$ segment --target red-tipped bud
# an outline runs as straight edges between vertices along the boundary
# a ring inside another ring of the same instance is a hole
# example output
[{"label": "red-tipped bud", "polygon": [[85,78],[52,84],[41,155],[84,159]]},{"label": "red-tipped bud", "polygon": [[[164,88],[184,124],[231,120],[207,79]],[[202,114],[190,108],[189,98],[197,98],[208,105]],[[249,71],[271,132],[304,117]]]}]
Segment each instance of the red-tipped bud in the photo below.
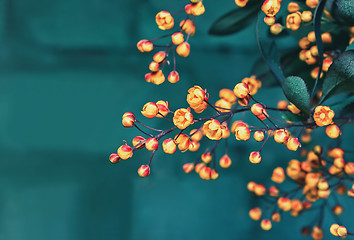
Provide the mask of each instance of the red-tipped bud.
[{"label": "red-tipped bud", "polygon": [[285,173],[283,168],[282,167],[278,167],[274,169],[273,172],[271,179],[273,181],[280,184],[281,183],[285,180]]},{"label": "red-tipped bud", "polygon": [[132,141],[133,147],[139,149],[143,148],[144,146],[144,144],[145,138],[140,136],[135,137]]},{"label": "red-tipped bud", "polygon": [[259,142],[263,141],[264,139],[264,132],[260,131],[255,131],[254,135],[254,139]]},{"label": "red-tipped bud", "polygon": [[181,32],[177,32],[173,34],[171,35],[173,36],[171,36],[173,44],[178,45],[179,45],[184,42],[184,37],[182,33]]},{"label": "red-tipped bud", "polygon": [[214,169],[212,169],[210,175],[212,180],[216,180],[219,176],[219,173]]},{"label": "red-tipped bud", "polygon": [[159,145],[158,140],[155,138],[148,138],[147,140],[146,138],[145,146],[148,151],[153,151],[158,149]]},{"label": "red-tipped bud", "polygon": [[257,221],[261,218],[262,212],[263,211],[259,208],[258,207],[251,209],[249,212],[249,214],[250,218],[256,221]]},{"label": "red-tipped bud", "polygon": [[168,76],[168,81],[171,83],[175,83],[179,81],[179,75],[177,71],[171,71],[169,75]]},{"label": "red-tipped bud", "polygon": [[226,154],[222,156],[219,161],[219,165],[223,168],[227,168],[231,166],[230,165],[232,164],[232,162],[228,155]]},{"label": "red-tipped bud", "polygon": [[205,180],[210,180],[211,178],[211,169],[210,167],[206,167],[206,166],[200,170],[199,174],[200,178],[204,179]]},{"label": "red-tipped bud", "polygon": [[235,95],[239,98],[244,98],[248,96],[249,92],[249,87],[246,83],[240,82],[242,83],[238,83],[234,88],[233,91]]},{"label": "red-tipped bud", "polygon": [[151,102],[149,102],[145,104],[143,108],[143,111],[140,112],[146,117],[149,118],[153,118],[158,114],[159,110],[156,104],[157,103]]},{"label": "red-tipped bud", "polygon": [[263,219],[261,222],[261,228],[266,231],[270,230],[272,228],[272,224],[270,220],[268,219]]},{"label": "red-tipped bud", "polygon": [[212,159],[212,156],[210,152],[206,152],[208,153],[203,153],[201,156],[202,161],[206,164],[210,163]]},{"label": "red-tipped bud", "polygon": [[164,152],[169,154],[173,154],[176,151],[177,147],[175,141],[171,138],[169,138],[164,140],[162,145],[163,149]]},{"label": "red-tipped bud", "polygon": [[199,174],[199,173],[201,170],[202,169],[206,167],[204,163],[198,163],[195,167],[195,172]]},{"label": "red-tipped bud", "polygon": [[287,148],[292,151],[296,151],[301,145],[298,139],[299,138],[295,138],[290,136],[287,142]]},{"label": "red-tipped bud", "polygon": [[188,42],[184,42],[179,45],[178,46],[176,49],[177,54],[182,57],[188,57],[190,53],[190,46]]},{"label": "red-tipped bud", "polygon": [[161,100],[157,102],[156,103],[156,104],[159,110],[158,115],[157,113],[156,117],[162,118],[166,116],[169,112],[169,103],[166,101]]},{"label": "red-tipped bud", "polygon": [[110,162],[114,164],[114,163],[118,163],[120,160],[120,158],[117,153],[112,153],[109,158]]},{"label": "red-tipped bud", "polygon": [[252,152],[251,152],[249,157],[249,161],[254,164],[259,164],[261,161],[261,157],[259,152],[254,152],[256,151]]},{"label": "red-tipped bud", "polygon": [[149,176],[150,174],[150,167],[147,165],[141,165],[138,170],[138,174],[139,176],[144,178],[145,177]]},{"label": "red-tipped bud", "polygon": [[123,160],[125,160],[133,156],[132,148],[128,145],[123,145],[119,147],[117,151],[118,156]]},{"label": "red-tipped bud", "polygon": [[279,143],[283,143],[287,142],[287,141],[289,137],[289,132],[285,129],[277,129],[279,130],[275,130],[274,135],[274,140]]},{"label": "red-tipped bud", "polygon": [[134,125],[135,119],[135,115],[131,112],[126,112],[122,117],[122,122],[123,126],[128,128],[129,127],[133,127]]},{"label": "red-tipped bud", "polygon": [[185,173],[189,173],[193,171],[194,169],[194,164],[192,163],[187,163],[183,165],[183,169]]},{"label": "red-tipped bud", "polygon": [[166,52],[164,51],[160,51],[156,53],[155,53],[153,57],[153,59],[156,63],[160,63],[164,62],[164,61],[166,57]]},{"label": "red-tipped bud", "polygon": [[349,163],[345,164],[344,169],[345,173],[349,175],[354,175],[354,162],[347,162]]},{"label": "red-tipped bud", "polygon": [[334,124],[327,126],[325,131],[326,131],[327,136],[333,139],[334,139],[338,138],[341,133],[341,132],[338,126]]}]

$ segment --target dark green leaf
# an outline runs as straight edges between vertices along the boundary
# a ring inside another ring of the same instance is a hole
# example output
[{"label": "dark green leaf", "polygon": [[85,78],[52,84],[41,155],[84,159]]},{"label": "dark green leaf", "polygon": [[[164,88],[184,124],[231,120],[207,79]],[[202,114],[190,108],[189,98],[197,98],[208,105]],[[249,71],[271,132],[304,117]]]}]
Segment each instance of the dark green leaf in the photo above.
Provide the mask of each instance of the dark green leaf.
[{"label": "dark green leaf", "polygon": [[255,18],[257,12],[262,4],[262,1],[251,1],[243,8],[238,8],[231,11],[222,16],[214,22],[209,30],[209,34],[214,35],[220,36],[232,34],[237,32],[249,25],[251,21]]},{"label": "dark green leaf", "polygon": [[303,79],[297,76],[288,76],[283,83],[283,89],[284,93],[288,100],[292,103],[304,113],[309,114],[310,112],[310,98],[307,87]]},{"label": "dark green leaf", "polygon": [[323,83],[322,94],[322,98],[320,102],[321,103],[331,96],[341,93],[354,93],[354,50],[350,50],[341,54],[338,58],[334,60],[328,71],[326,75]]},{"label": "dark green leaf", "polygon": [[354,103],[354,95],[349,97],[348,97],[344,100],[338,103],[330,105],[330,108],[334,111],[339,111],[346,107],[347,106],[353,103]]}]

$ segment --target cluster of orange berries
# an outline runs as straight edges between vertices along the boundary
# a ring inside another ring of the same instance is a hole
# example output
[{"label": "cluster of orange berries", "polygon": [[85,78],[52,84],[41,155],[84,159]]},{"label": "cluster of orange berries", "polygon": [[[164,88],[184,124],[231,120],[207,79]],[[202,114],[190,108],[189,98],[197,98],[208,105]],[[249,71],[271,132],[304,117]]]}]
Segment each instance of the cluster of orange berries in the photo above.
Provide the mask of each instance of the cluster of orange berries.
[{"label": "cluster of orange berries", "polygon": [[[170,50],[175,48],[177,54],[182,57],[188,57],[190,53],[190,45],[188,42],[189,37],[195,33],[194,17],[191,21],[190,16],[200,16],[206,11],[201,0],[191,0],[191,2],[185,6],[186,18],[180,22],[178,29],[166,36],[152,40],[147,40],[145,39],[141,40],[137,43],[137,47],[140,52],[149,52],[153,51],[154,47],[165,47],[165,50],[156,52],[153,57],[153,61],[149,65],[150,72],[145,75],[145,80],[154,84],[159,85],[165,81],[165,76],[162,71],[166,63],[169,64],[168,57],[170,53]],[[164,30],[168,30],[173,28],[175,24],[174,17],[167,11],[160,11],[155,18],[156,23],[159,29]],[[176,70],[175,57],[173,52],[174,68],[168,75],[167,80],[172,83],[175,83],[179,81],[179,75]],[[170,37],[170,42],[164,46],[155,45],[153,42],[166,37]],[[183,32],[187,35],[185,40]]]}]

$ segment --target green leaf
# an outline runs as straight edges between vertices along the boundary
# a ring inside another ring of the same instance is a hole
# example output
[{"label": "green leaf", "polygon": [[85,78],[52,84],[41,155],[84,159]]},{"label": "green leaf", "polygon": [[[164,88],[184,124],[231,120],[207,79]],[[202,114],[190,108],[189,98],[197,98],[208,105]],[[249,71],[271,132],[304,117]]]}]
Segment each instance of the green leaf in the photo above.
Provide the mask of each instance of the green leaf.
[{"label": "green leaf", "polygon": [[292,103],[304,113],[309,114],[310,112],[310,98],[307,87],[303,79],[297,76],[288,76],[283,83],[283,89],[284,93],[288,100]]},{"label": "green leaf", "polygon": [[249,1],[246,6],[242,8],[238,8],[231,11],[222,16],[214,22],[209,30],[209,34],[219,36],[227,35],[235,33],[243,29],[250,24],[250,23],[254,18],[256,16],[257,12],[262,4],[262,1]]},{"label": "green leaf", "polygon": [[281,114],[282,118],[286,121],[297,122],[301,122],[305,120],[307,118],[302,118],[302,116],[300,115],[296,115],[290,112],[282,112]]},{"label": "green leaf", "polygon": [[330,105],[330,108],[334,111],[339,111],[343,109],[347,106],[353,103],[354,103],[354,95],[349,97],[348,97],[344,100],[338,103]]},{"label": "green leaf", "polygon": [[334,60],[327,73],[324,79],[322,91],[322,98],[320,102],[321,103],[331,96],[342,93],[354,93],[354,50],[350,50],[341,54],[338,58]]}]

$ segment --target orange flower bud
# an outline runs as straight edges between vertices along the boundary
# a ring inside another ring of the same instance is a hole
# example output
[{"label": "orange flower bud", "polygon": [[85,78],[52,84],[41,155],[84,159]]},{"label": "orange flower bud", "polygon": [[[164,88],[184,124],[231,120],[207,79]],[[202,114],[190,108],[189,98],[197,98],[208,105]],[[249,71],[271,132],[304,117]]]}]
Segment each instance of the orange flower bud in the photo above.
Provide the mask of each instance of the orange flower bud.
[{"label": "orange flower bud", "polygon": [[248,96],[249,92],[249,87],[246,83],[240,82],[242,83],[238,83],[234,88],[233,91],[235,95],[239,98],[246,98],[244,97]]},{"label": "orange flower bud", "polygon": [[287,28],[292,30],[295,31],[299,29],[301,24],[301,17],[300,13],[296,13],[298,12],[290,14],[287,16],[286,25]]},{"label": "orange flower bud", "polygon": [[194,35],[195,33],[195,26],[192,20],[188,19],[186,20],[182,20],[180,23],[180,27],[182,27],[182,30],[187,34]]},{"label": "orange flower bud", "polygon": [[248,2],[248,0],[235,0],[235,4],[239,7],[241,7],[239,8],[245,7]]},{"label": "orange flower bud", "polygon": [[286,109],[288,105],[287,101],[283,100],[281,101],[279,101],[277,105],[278,108],[281,109]]},{"label": "orange flower bud", "polygon": [[156,53],[155,53],[153,57],[153,60],[157,63],[163,63],[165,61],[166,57],[166,52],[164,51],[160,51]]},{"label": "orange flower bud", "polygon": [[177,147],[175,141],[173,139],[169,138],[164,140],[162,145],[163,149],[164,152],[168,154],[172,154],[176,151]]},{"label": "orange flower bud", "polygon": [[157,106],[154,102],[149,102],[145,104],[143,108],[143,111],[140,112],[146,117],[149,118],[154,118],[157,114],[159,111],[158,107]]},{"label": "orange flower bud", "polygon": [[241,140],[246,141],[250,138],[250,131],[248,127],[246,126],[238,126],[237,128],[236,126],[235,132],[235,136],[237,140]]},{"label": "orange flower bud", "polygon": [[141,40],[137,43],[137,47],[140,52],[151,52],[153,49],[153,44],[152,42],[145,39],[142,40]]},{"label": "orange flower bud", "polygon": [[336,148],[328,150],[327,155],[332,158],[343,158],[344,156],[344,151],[340,148]]},{"label": "orange flower bud", "polygon": [[254,191],[255,195],[260,196],[261,196],[265,195],[266,191],[266,188],[261,184],[256,184],[254,188]]},{"label": "orange flower bud", "polygon": [[166,116],[168,114],[169,110],[169,103],[166,101],[161,100],[157,102],[156,103],[156,104],[159,110],[158,115],[157,113],[156,117],[162,118]]},{"label": "orange flower bud", "polygon": [[236,129],[236,127],[241,126],[245,126],[245,127],[249,126],[245,123],[241,121],[237,121],[233,122],[233,123],[231,127],[231,132],[234,133],[235,133]]},{"label": "orange flower bud", "polygon": [[223,168],[227,168],[231,166],[230,165],[232,164],[232,162],[228,155],[226,154],[222,156],[219,161],[219,165]]},{"label": "orange flower bud", "polygon": [[352,189],[351,189],[347,191],[347,195],[352,198],[354,198],[354,190]]},{"label": "orange flower bud", "polygon": [[202,161],[206,164],[209,164],[212,160],[212,156],[210,152],[206,152],[208,153],[203,153],[201,156]]},{"label": "orange flower bud", "polygon": [[203,132],[209,139],[214,140],[220,140],[222,137],[223,131],[222,133],[221,125],[219,121],[214,119],[213,119],[206,121],[203,125]]},{"label": "orange flower bud", "polygon": [[254,192],[255,188],[257,184],[253,181],[252,181],[248,183],[247,186],[248,191],[253,192]]},{"label": "orange flower bud", "polygon": [[297,114],[301,112],[293,103],[290,103],[290,105],[288,105],[288,110],[292,112],[293,114]]},{"label": "orange flower bud", "polygon": [[279,12],[281,4],[279,0],[265,0],[261,8],[262,11],[268,16],[274,16]]},{"label": "orange flower bud", "polygon": [[331,57],[328,57],[324,59],[322,69],[324,72],[327,72],[333,61]]},{"label": "orange flower bud", "polygon": [[299,212],[303,210],[303,206],[302,202],[298,199],[294,199],[292,200],[291,201],[291,207],[292,211]]},{"label": "orange flower bud", "polygon": [[109,158],[109,159],[111,162],[112,163],[118,163],[120,160],[120,156],[119,158],[118,154],[114,153],[112,153]]},{"label": "orange flower bud", "polygon": [[169,75],[168,76],[168,81],[171,83],[175,83],[179,81],[179,75],[177,71],[171,71]]},{"label": "orange flower bud", "polygon": [[271,179],[273,181],[280,184],[281,183],[285,180],[285,173],[283,168],[282,167],[278,167],[274,169],[273,172]]},{"label": "orange flower bud", "polygon": [[270,31],[271,33],[275,35],[277,35],[283,30],[283,26],[281,24],[277,23],[276,23],[272,25],[271,24]]},{"label": "orange flower bud", "polygon": [[306,49],[310,46],[310,42],[307,37],[304,37],[299,40],[298,44],[301,49]]},{"label": "orange flower bud", "polygon": [[287,7],[288,12],[293,13],[294,13],[298,11],[299,11],[300,7],[299,7],[298,3],[294,2],[290,2]]},{"label": "orange flower bud", "polygon": [[313,117],[315,121],[318,126],[325,126],[333,123],[333,121],[332,120],[335,115],[335,114],[329,107],[325,106],[317,106],[315,109],[315,111]]},{"label": "orange flower bud", "polygon": [[156,15],[155,20],[158,26],[161,30],[165,30],[170,29],[174,26],[174,20],[170,13],[166,11],[161,11]]},{"label": "orange flower bud", "polygon": [[269,195],[273,197],[278,197],[279,195],[279,189],[277,187],[273,186],[272,185],[269,189]]},{"label": "orange flower bud", "polygon": [[338,138],[341,133],[341,132],[338,126],[334,124],[327,126],[325,131],[326,131],[327,136],[333,139],[334,139]]},{"label": "orange flower bud", "polygon": [[184,134],[180,134],[178,135],[180,136],[176,135],[175,140],[178,146],[179,150],[181,150],[183,152],[187,151],[189,148],[190,143],[190,139],[189,139],[188,135]]},{"label": "orange flower bud", "polygon": [[173,44],[178,45],[179,45],[184,42],[184,38],[183,33],[179,32],[175,32],[177,33],[172,34],[172,36],[171,36]]},{"label": "orange flower bud", "polygon": [[165,81],[165,77],[163,73],[162,74],[162,70],[157,70],[159,71],[153,72],[151,73],[150,78],[150,82],[156,85],[160,85],[161,84]]},{"label": "orange flower bud", "polygon": [[181,44],[177,46],[176,51],[178,55],[182,57],[186,57],[189,56],[190,52],[190,46],[188,42],[185,42],[181,43]]},{"label": "orange flower bud", "polygon": [[187,163],[183,165],[183,169],[185,173],[189,173],[193,171],[194,167],[194,164],[192,163]]},{"label": "orange flower bud", "polygon": [[205,180],[210,180],[211,178],[211,168],[209,167],[205,167],[201,169],[199,173],[200,178],[204,179]]},{"label": "orange flower bud", "polygon": [[331,175],[339,175],[342,171],[343,170],[336,167],[333,165],[328,169],[330,170],[328,170]]},{"label": "orange flower bud", "polygon": [[189,151],[194,152],[198,151],[199,147],[200,147],[200,143],[196,141],[192,140],[194,141],[191,141],[188,149]]},{"label": "orange flower bud", "polygon": [[327,190],[329,187],[329,185],[327,181],[323,179],[320,179],[317,185],[317,188],[320,190]]},{"label": "orange flower bud", "polygon": [[219,176],[219,173],[214,169],[212,169],[210,175],[212,180],[216,180]]},{"label": "orange flower bud", "polygon": [[251,152],[249,157],[249,161],[254,164],[259,164],[261,161],[261,157],[259,152],[258,152],[252,151],[254,152]]},{"label": "orange flower bud", "polygon": [[306,133],[304,133],[301,137],[301,141],[304,143],[309,143],[312,139],[310,135]]},{"label": "orange flower bud", "polygon": [[303,11],[301,15],[301,18],[303,22],[310,22],[312,19],[312,12],[310,11]]},{"label": "orange flower bud", "polygon": [[160,66],[159,63],[158,63],[154,61],[152,61],[149,65],[149,69],[151,72],[155,72],[158,71]]},{"label": "orange flower bud", "polygon": [[205,11],[205,8],[201,1],[200,2],[192,3],[185,6],[186,13],[191,15],[198,16],[202,15]]},{"label": "orange flower bud", "polygon": [[149,176],[150,174],[150,167],[147,165],[141,165],[138,170],[138,174],[139,176],[144,178],[145,177]]},{"label": "orange flower bud", "polygon": [[338,224],[332,224],[330,228],[330,231],[332,235],[337,236],[338,236],[337,230],[339,226]]},{"label": "orange flower bud", "polygon": [[315,32],[314,31],[310,31],[312,32],[309,32],[307,36],[309,41],[314,43],[315,42],[316,42]]},{"label": "orange flower bud", "polygon": [[319,1],[320,0],[306,0],[306,5],[311,8],[314,8],[318,5]]},{"label": "orange flower bud", "polygon": [[149,83],[151,82],[151,77],[152,73],[148,73],[146,74],[145,75],[145,81]]},{"label": "orange flower bud", "polygon": [[341,184],[341,185],[338,186],[336,190],[337,193],[341,195],[345,194],[347,190],[345,186]]},{"label": "orange flower bud", "polygon": [[339,215],[343,213],[343,207],[340,205],[335,205],[332,210],[332,211],[335,215]]},{"label": "orange flower bud", "polygon": [[207,107],[207,103],[203,100],[208,100],[208,98],[206,95],[206,91],[202,89],[202,88],[198,86],[194,86],[188,90],[187,101],[190,106],[196,113],[200,113],[204,111]]},{"label": "orange flower bud", "polygon": [[226,122],[223,122],[221,125],[222,134],[222,138],[226,139],[227,138],[230,136],[230,131],[228,127]]},{"label": "orange flower bud", "polygon": [[[318,75],[319,71],[319,67],[315,67],[311,72],[310,74],[313,79],[316,79]],[[323,72],[321,72],[320,77],[321,79],[323,76]]]},{"label": "orange flower bud", "polygon": [[274,140],[278,143],[283,143],[287,142],[289,138],[289,134],[288,130],[284,129],[277,129],[279,130],[275,130],[274,135]]},{"label": "orange flower bud", "polygon": [[308,65],[312,65],[316,63],[317,62],[317,58],[312,55],[310,50],[306,50],[305,53],[305,61]]},{"label": "orange flower bud", "polygon": [[148,151],[153,151],[158,149],[159,145],[158,140],[155,138],[148,138],[147,140],[146,138],[145,146]]},{"label": "orange flower bud", "polygon": [[273,222],[280,222],[281,220],[281,215],[277,212],[276,212],[272,214],[271,219]]},{"label": "orange flower bud", "polygon": [[221,112],[229,112],[231,108],[232,104],[228,101],[224,99],[219,99],[215,104],[216,108]]},{"label": "orange flower bud", "polygon": [[144,143],[145,139],[146,138],[139,136],[135,137],[132,141],[133,147],[137,149],[140,149],[144,147],[145,141]]},{"label": "orange flower bud", "polygon": [[342,158],[335,158],[334,161],[334,166],[340,169],[344,168],[344,167],[346,163],[344,159]]},{"label": "orange flower bud", "polygon": [[258,142],[260,142],[264,140],[264,133],[261,131],[255,131],[253,137],[254,135],[254,139]]},{"label": "orange flower bud", "polygon": [[195,172],[199,174],[199,173],[201,170],[202,169],[206,167],[204,163],[198,163],[195,167]]},{"label": "orange flower bud", "polygon": [[261,222],[261,228],[266,231],[270,230],[272,228],[272,224],[270,220],[266,219],[263,219]]},{"label": "orange flower bud", "polygon": [[255,76],[251,76],[250,78],[244,78],[242,79],[242,83],[244,83],[248,85],[249,93],[251,95],[255,95],[258,91],[259,87],[260,88],[262,84],[262,82],[256,79]]},{"label": "orange flower bud", "polygon": [[354,175],[354,162],[347,162],[349,163],[345,164],[344,169],[345,173],[349,175]]},{"label": "orange flower bud", "polygon": [[339,226],[337,229],[337,233],[339,237],[344,238],[348,235],[347,230],[344,226]]},{"label": "orange flower bud", "polygon": [[292,151],[296,151],[301,145],[298,140],[298,138],[295,138],[290,136],[286,144],[287,144],[287,148]]},{"label": "orange flower bud", "polygon": [[314,173],[308,173],[306,176],[305,181],[306,185],[311,188],[316,187],[319,181],[319,177],[318,174]]},{"label": "orange flower bud", "polygon": [[257,221],[261,218],[262,212],[262,210],[261,209],[257,207],[258,208],[254,208],[249,211],[249,215],[251,219]]},{"label": "orange flower bud", "polygon": [[326,44],[327,43],[331,43],[332,41],[332,37],[330,33],[328,32],[321,34],[321,36],[322,42]]},{"label": "orange flower bud", "polygon": [[119,147],[117,151],[118,156],[123,160],[125,160],[132,157],[133,156],[133,152],[131,147],[128,145],[123,145]]},{"label": "orange flower bud", "polygon": [[122,122],[123,126],[128,128],[129,127],[133,127],[134,125],[135,119],[135,115],[131,112],[127,112],[123,114],[122,118]]},{"label": "orange flower bud", "polygon": [[184,129],[186,128],[190,125],[194,123],[193,120],[193,116],[190,112],[189,107],[188,109],[182,108],[177,110],[176,110],[174,114],[173,121],[174,125],[178,127],[180,129]]},{"label": "orange flower bud", "polygon": [[219,96],[221,99],[225,99],[226,100],[232,104],[234,104],[236,102],[237,98],[234,94],[230,89],[221,89],[219,92]]},{"label": "orange flower bud", "polygon": [[202,132],[197,129],[192,129],[190,132],[190,138],[194,141],[198,141],[196,142],[200,141],[203,135]]},{"label": "orange flower bud", "polygon": [[287,211],[291,210],[291,202],[289,198],[284,197],[280,197],[277,202],[278,205],[280,209],[284,210],[282,211]]},{"label": "orange flower bud", "polygon": [[265,16],[264,19],[264,23],[265,21],[266,25],[270,26],[274,24],[275,22],[275,17],[270,16],[269,18],[269,16]]},{"label": "orange flower bud", "polygon": [[326,190],[318,190],[317,193],[318,197],[321,198],[328,198],[329,194],[330,194],[330,190],[328,189]]},{"label": "orange flower bud", "polygon": [[254,103],[256,104],[253,104],[251,108],[251,112],[256,116],[263,114],[265,110],[263,106],[259,103]]}]

